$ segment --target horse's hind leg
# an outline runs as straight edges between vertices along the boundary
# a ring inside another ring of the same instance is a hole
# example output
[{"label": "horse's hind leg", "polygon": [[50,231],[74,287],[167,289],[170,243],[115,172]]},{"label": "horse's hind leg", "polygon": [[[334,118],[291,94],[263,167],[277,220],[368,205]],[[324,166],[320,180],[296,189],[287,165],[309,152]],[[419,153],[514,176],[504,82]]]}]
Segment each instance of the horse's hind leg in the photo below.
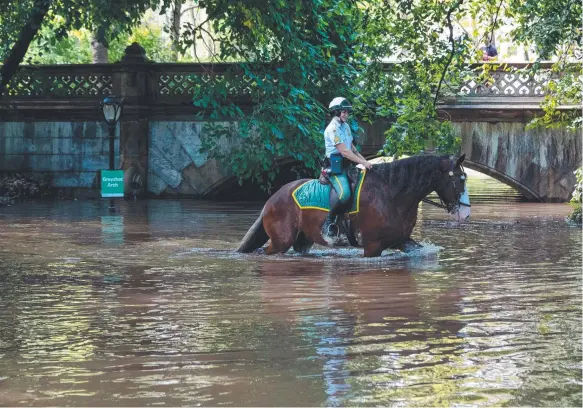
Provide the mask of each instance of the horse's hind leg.
[{"label": "horse's hind leg", "polygon": [[270,238],[268,245],[264,252],[268,255],[287,252],[292,246],[294,244],[297,233],[297,229],[291,225],[281,222],[274,222],[276,223],[267,222],[265,224],[265,228]]},{"label": "horse's hind leg", "polygon": [[303,254],[307,254],[313,245],[313,242],[307,239],[306,235],[302,232],[300,232],[294,244],[293,243],[293,248],[295,252]]},{"label": "horse's hind leg", "polygon": [[284,253],[288,251],[292,247],[293,243],[293,239],[289,239],[288,237],[275,236],[270,239],[269,244],[265,250],[265,254],[270,255],[280,253]]}]

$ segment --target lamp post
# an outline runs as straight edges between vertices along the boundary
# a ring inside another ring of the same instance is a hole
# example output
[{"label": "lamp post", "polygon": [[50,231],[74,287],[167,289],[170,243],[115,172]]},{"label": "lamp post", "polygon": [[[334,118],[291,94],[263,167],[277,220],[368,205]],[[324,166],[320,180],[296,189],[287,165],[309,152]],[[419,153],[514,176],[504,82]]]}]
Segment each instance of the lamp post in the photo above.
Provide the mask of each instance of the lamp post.
[{"label": "lamp post", "polygon": [[[120,118],[123,105],[123,99],[112,95],[105,98],[101,103],[102,112],[109,129],[109,170],[115,170],[114,157],[114,143],[116,126]],[[109,212],[115,212],[114,198],[110,198],[109,205]]]}]

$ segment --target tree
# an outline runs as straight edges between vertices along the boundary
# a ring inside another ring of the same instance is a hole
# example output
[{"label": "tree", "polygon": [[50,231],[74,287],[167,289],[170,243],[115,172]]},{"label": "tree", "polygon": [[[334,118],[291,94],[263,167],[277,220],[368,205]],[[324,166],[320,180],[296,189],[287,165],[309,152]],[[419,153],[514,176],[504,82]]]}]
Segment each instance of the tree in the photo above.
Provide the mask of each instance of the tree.
[{"label": "tree", "polygon": [[171,13],[170,36],[172,44],[172,49],[174,57],[174,60],[177,60],[181,50],[180,41],[182,13],[182,7],[184,0],[172,0]]},{"label": "tree", "polygon": [[93,63],[105,63],[109,62],[108,49],[108,43],[105,37],[105,27],[100,27],[95,31],[93,32],[91,37],[92,57]]},{"label": "tree", "polygon": [[[570,64],[563,64],[581,38],[579,19],[582,5],[576,0],[411,0],[382,0],[350,1],[346,0],[236,1],[203,0],[198,4],[206,9],[221,50],[215,57],[215,61],[241,61],[238,72],[208,76],[211,80],[202,84],[193,101],[212,121],[204,135],[204,147],[211,155],[227,163],[240,178],[258,177],[260,171],[267,172],[267,180],[275,175],[274,161],[283,155],[291,156],[314,168],[321,152],[323,121],[326,115],[325,103],[332,96],[344,95],[351,99],[361,119],[373,121],[381,117],[390,119],[393,124],[387,132],[383,154],[393,156],[415,153],[428,149],[446,152],[456,151],[460,141],[446,117],[437,109],[439,100],[458,91],[461,80],[469,74],[470,64],[480,61],[479,50],[457,22],[470,18],[476,21],[476,29],[483,33],[477,44],[494,37],[494,32],[503,24],[513,25],[512,40],[518,44],[535,45],[540,59],[559,54],[558,68],[563,76],[549,85],[546,126],[554,124],[567,115],[555,108],[566,99],[581,100],[577,85],[580,65],[569,75]],[[221,147],[223,138],[234,131],[238,132],[241,142],[228,158]],[[247,108],[231,97],[241,90],[247,91],[251,105]],[[217,121],[231,117],[239,119],[239,126],[235,129]],[[189,38],[204,34],[206,30],[201,26],[190,27]],[[395,56],[398,62],[387,73],[386,58]]]},{"label": "tree", "polygon": [[[85,29],[69,31],[65,37],[56,38],[53,32],[45,27],[39,34],[39,40],[32,43],[27,53],[25,60],[26,64],[87,64],[96,63],[94,57],[93,34]],[[123,57],[126,47],[134,42],[138,43],[144,48],[149,59],[158,62],[174,62],[174,57],[170,44],[162,32],[161,28],[155,25],[140,25],[133,28],[131,33],[121,33],[114,39],[109,42],[107,50],[108,61],[114,62],[118,61]]]},{"label": "tree", "polygon": [[[194,96],[194,104],[202,109],[201,116],[210,120],[205,133],[202,149],[210,155],[227,163],[240,179],[252,178],[261,182],[267,182],[275,177],[277,160],[287,156],[303,162],[314,169],[322,152],[322,132],[325,126],[326,108],[322,103],[340,95],[350,96],[355,79],[354,54],[362,13],[355,3],[347,0],[237,1],[207,1],[199,1],[200,6],[205,8],[212,27],[212,33],[204,28],[205,21],[190,29],[190,46],[197,36],[203,33],[208,35],[212,43],[218,41],[220,45],[219,53],[212,56],[215,61],[239,61],[235,68],[227,72],[218,74],[211,71]],[[222,138],[235,132],[238,142],[227,152],[223,147]],[[236,126],[221,120],[236,119]]]},{"label": "tree", "polygon": [[[577,0],[547,0],[540,2],[535,0],[515,1],[508,2],[507,14],[517,21],[518,25],[512,34],[514,39],[518,42],[534,44],[541,60],[549,59],[554,56],[558,59],[551,70],[556,74],[555,79],[551,79],[547,88],[547,93],[542,106],[544,114],[533,121],[532,125],[548,127],[565,126],[573,128],[580,128],[582,123],[580,111],[574,110],[565,111],[560,109],[560,105],[581,105],[581,94],[583,82],[581,63],[583,59],[581,44],[583,31],[581,23],[582,9],[582,3]],[[538,70],[537,63],[532,68],[533,73]]]},{"label": "tree", "polygon": [[[457,91],[460,82],[469,72],[469,64],[480,61],[476,45],[491,37],[502,24],[515,27],[510,36],[513,43],[534,46],[540,60],[556,57],[555,71],[561,75],[549,82],[543,115],[533,121],[533,126],[581,126],[579,112],[561,110],[560,105],[581,103],[581,65],[571,63],[582,59],[577,53],[582,33],[580,25],[581,3],[576,0],[357,0],[200,0],[191,4],[206,11],[203,20],[181,25],[174,17],[173,39],[181,38],[181,49],[193,48],[200,38],[209,42],[210,62],[237,62],[236,66],[226,72],[217,71],[210,65],[194,96],[194,103],[209,123],[203,135],[203,151],[227,164],[240,179],[272,180],[278,170],[274,163],[284,157],[291,157],[315,169],[322,154],[322,137],[327,111],[325,104],[335,96],[346,96],[353,102],[358,117],[368,122],[387,117],[393,124],[387,132],[383,154],[393,156],[415,153],[429,149],[445,152],[456,151],[459,141],[447,119],[438,109],[439,100]],[[154,0],[22,0],[0,14],[0,59],[4,59],[1,88],[9,81],[41,25],[57,40],[67,35],[67,30],[85,27],[94,33],[101,27],[109,27],[102,37],[109,41],[136,24],[145,10],[159,5]],[[469,18],[476,22],[475,31],[482,35],[477,40],[462,30],[458,22]],[[181,0],[163,0],[162,12],[172,6],[176,17],[183,13]],[[227,154],[222,140],[234,132],[239,136],[236,145]],[[385,63],[388,56],[400,62],[389,69]],[[539,63],[534,63],[528,72],[536,73]]]},{"label": "tree", "polygon": [[25,13],[21,7],[16,6],[16,13],[10,17],[6,16],[0,21],[0,25],[5,22],[12,23],[7,25],[8,29],[12,28],[19,18],[28,20],[21,29],[19,35],[15,36],[13,32],[9,32],[4,36],[7,40],[16,39],[13,46],[3,64],[0,70],[0,96],[2,95],[6,86],[16,71],[18,66],[23,59],[31,42],[36,35],[51,5],[52,0],[34,0],[33,4],[28,4],[30,7],[29,13]]},{"label": "tree", "polygon": [[[18,2],[13,2],[9,0],[2,0],[3,4],[0,13],[0,60],[4,61],[0,69],[0,97],[25,56],[32,41],[43,26],[50,25],[52,32],[56,34],[57,39],[66,36],[68,31],[74,29],[86,28],[93,32],[97,32],[104,27],[109,27],[102,39],[112,39],[139,23],[141,17],[147,9],[155,8],[161,4],[163,8],[167,7],[170,0],[71,0],[22,0]],[[60,15],[64,18],[50,18]]]},{"label": "tree", "polygon": [[[454,33],[453,21],[461,18],[463,11],[463,0],[441,2],[421,1],[404,2],[398,1],[371,1],[366,10],[366,27],[363,31],[358,52],[358,60],[362,62],[358,67],[361,86],[356,104],[364,119],[371,121],[381,117],[390,119],[393,124],[386,134],[387,138],[382,152],[386,155],[398,157],[404,154],[418,153],[429,148],[449,153],[455,150],[459,142],[450,124],[436,109],[438,100],[445,95],[451,95],[457,91],[459,83],[467,69],[467,63],[473,59],[470,37]],[[384,62],[389,56],[399,61],[388,72]]]},{"label": "tree", "polygon": [[[471,57],[468,38],[453,38],[453,17],[459,14],[462,1],[443,2],[351,1],[334,0],[322,1],[270,1],[266,5],[253,2],[230,2],[227,7],[221,2],[208,0],[204,2],[222,51],[216,57],[218,61],[240,60],[240,71],[226,76],[210,76],[211,80],[203,84],[193,100],[213,122],[208,125],[202,146],[210,155],[228,163],[241,179],[250,178],[265,181],[275,177],[277,159],[287,155],[302,161],[309,167],[315,168],[322,153],[322,133],[327,111],[325,103],[335,96],[343,95],[351,99],[361,119],[373,121],[383,116],[396,122],[388,132],[384,153],[396,156],[406,153],[415,153],[430,146],[445,151],[453,151],[459,141],[453,133],[452,126],[437,115],[436,106],[439,95],[450,93],[464,68],[463,63]],[[234,131],[241,135],[241,143],[227,153],[221,146],[223,138]],[[251,104],[247,110],[231,97],[235,90],[247,90]],[[383,60],[398,52],[402,63],[388,73]],[[235,116],[239,120],[237,129],[216,120]],[[397,84],[395,77],[403,78]]]}]

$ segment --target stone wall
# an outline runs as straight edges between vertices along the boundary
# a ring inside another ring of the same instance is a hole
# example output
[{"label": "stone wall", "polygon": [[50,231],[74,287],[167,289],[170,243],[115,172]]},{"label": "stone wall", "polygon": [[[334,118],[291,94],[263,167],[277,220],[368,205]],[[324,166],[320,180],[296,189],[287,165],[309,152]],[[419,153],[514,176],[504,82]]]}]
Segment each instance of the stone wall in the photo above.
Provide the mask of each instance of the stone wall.
[{"label": "stone wall", "polygon": [[[96,189],[99,181],[99,170],[108,168],[109,152],[109,134],[107,126],[102,122],[0,122],[0,171],[11,172],[26,172],[47,175],[51,175],[53,186],[57,188],[77,188]],[[115,150],[116,164],[119,160],[119,139],[116,139]]]},{"label": "stone wall", "polygon": [[182,122],[154,121],[150,123],[149,137],[150,143],[148,169],[148,192],[155,195],[176,195],[196,197],[203,197],[208,194],[222,182],[230,177],[230,173],[219,165],[216,160],[208,160],[207,155],[200,152],[201,141],[200,136],[204,126],[204,122]]}]

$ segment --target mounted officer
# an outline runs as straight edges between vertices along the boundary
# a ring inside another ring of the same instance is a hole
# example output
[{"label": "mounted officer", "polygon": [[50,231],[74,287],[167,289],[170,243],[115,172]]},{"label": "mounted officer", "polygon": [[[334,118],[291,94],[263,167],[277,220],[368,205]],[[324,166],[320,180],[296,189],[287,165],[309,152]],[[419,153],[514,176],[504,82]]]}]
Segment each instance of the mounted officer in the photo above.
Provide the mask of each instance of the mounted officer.
[{"label": "mounted officer", "polygon": [[331,122],[327,127],[324,133],[326,156],[326,165],[329,169],[328,173],[331,184],[338,195],[338,200],[333,205],[322,227],[322,236],[333,238],[338,232],[335,222],[336,217],[343,212],[351,197],[351,193],[349,181],[347,175],[347,171],[351,166],[354,163],[363,165],[366,169],[372,169],[372,164],[365,159],[357,150],[353,142],[353,137],[347,121],[349,114],[352,110],[352,106],[346,98],[340,97],[336,97],[330,102],[329,109],[333,115]]}]

